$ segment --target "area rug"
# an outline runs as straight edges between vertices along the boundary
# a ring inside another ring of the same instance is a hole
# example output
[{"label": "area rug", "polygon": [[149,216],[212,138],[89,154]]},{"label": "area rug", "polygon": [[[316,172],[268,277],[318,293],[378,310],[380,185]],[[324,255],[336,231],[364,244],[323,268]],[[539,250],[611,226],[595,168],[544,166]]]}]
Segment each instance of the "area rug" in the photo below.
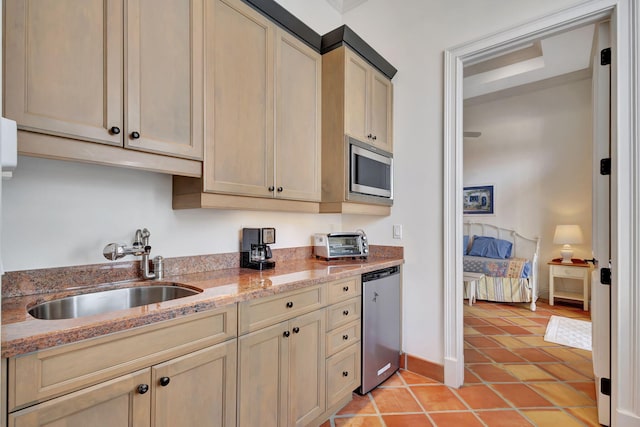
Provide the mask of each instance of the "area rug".
[{"label": "area rug", "polygon": [[582,349],[592,351],[592,326],[591,322],[552,315],[549,321],[544,338],[545,341]]}]

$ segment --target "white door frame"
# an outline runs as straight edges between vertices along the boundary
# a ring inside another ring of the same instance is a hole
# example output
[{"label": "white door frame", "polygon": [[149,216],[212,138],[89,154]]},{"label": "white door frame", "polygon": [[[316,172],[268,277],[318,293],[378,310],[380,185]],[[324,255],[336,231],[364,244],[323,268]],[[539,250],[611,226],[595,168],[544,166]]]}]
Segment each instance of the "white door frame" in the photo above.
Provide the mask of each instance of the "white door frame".
[{"label": "white door frame", "polygon": [[535,40],[610,17],[612,21],[612,219],[612,379],[612,425],[624,427],[636,425],[640,420],[640,317],[640,254],[640,130],[637,126],[640,122],[640,33],[640,7],[635,0],[589,0],[570,8],[533,20],[528,23],[445,50],[444,135],[444,349],[445,385],[458,388],[464,383],[463,332],[462,260],[463,118],[463,65],[469,65]]}]

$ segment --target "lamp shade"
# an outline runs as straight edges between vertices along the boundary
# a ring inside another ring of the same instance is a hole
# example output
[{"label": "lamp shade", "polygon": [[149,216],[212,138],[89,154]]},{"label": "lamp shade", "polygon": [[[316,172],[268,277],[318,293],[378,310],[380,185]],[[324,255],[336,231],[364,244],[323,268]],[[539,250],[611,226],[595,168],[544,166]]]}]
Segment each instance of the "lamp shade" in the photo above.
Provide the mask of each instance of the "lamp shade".
[{"label": "lamp shade", "polygon": [[555,231],[553,240],[554,244],[579,244],[583,243],[583,237],[582,232],[579,225],[557,225]]}]

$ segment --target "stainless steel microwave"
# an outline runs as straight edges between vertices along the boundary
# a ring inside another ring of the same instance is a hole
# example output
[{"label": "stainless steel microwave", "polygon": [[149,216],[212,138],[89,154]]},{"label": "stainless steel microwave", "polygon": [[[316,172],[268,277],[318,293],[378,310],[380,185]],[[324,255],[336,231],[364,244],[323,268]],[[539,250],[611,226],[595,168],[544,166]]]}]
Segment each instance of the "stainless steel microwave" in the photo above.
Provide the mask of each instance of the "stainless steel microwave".
[{"label": "stainless steel microwave", "polygon": [[347,136],[345,146],[348,151],[347,160],[348,158],[347,172],[349,185],[346,198],[351,201],[389,205],[393,205],[393,158],[392,154]]}]

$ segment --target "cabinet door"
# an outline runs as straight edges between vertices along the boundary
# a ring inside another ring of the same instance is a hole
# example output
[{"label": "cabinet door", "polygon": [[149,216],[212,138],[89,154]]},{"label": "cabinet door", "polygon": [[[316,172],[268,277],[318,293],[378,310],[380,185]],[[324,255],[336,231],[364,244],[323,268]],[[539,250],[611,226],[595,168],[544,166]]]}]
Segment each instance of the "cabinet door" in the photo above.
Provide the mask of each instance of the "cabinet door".
[{"label": "cabinet door", "polygon": [[361,141],[367,142],[371,139],[366,137],[369,133],[367,120],[368,120],[367,106],[368,102],[368,75],[370,67],[359,57],[354,53],[345,48],[345,103],[344,107],[345,111],[345,133]]},{"label": "cabinet door", "polygon": [[203,21],[203,0],[128,0],[126,20],[127,38],[126,90],[127,106],[127,128],[124,140],[126,147],[187,158],[202,159],[204,114]]},{"label": "cabinet door", "polygon": [[275,135],[276,157],[275,165],[276,177],[276,195],[280,198],[299,200],[320,201],[321,194],[321,55],[282,29],[277,29],[276,34],[276,131]]},{"label": "cabinet door", "polygon": [[152,368],[152,382],[154,386],[154,399],[152,403],[152,426],[160,427],[187,426],[236,426],[236,371],[237,343],[235,339],[184,356],[156,366]]},{"label": "cabinet door", "polygon": [[[239,344],[238,395],[238,426],[279,426],[283,427],[287,425],[287,413],[288,388],[289,344],[292,337],[288,327],[289,322],[285,321],[275,325],[243,336],[238,339]],[[288,338],[283,335],[286,331],[290,334]]]},{"label": "cabinet door", "polygon": [[392,82],[376,70],[372,70],[371,75],[370,120],[370,130],[372,137],[369,141],[374,145],[386,151],[393,152],[392,141]]},{"label": "cabinet door", "polygon": [[273,121],[273,24],[266,18],[239,0],[212,0],[207,9],[206,36],[208,43],[206,50],[207,90],[206,96],[207,114],[207,127],[204,168],[204,191],[272,197],[274,184]]},{"label": "cabinet door", "polygon": [[[150,403],[151,389],[149,369],[145,369],[48,401],[28,408],[9,415],[9,427],[27,427],[50,426],[83,427],[89,426],[97,427],[129,426],[134,427],[149,425],[150,421]],[[143,395],[137,391],[140,384],[146,384],[149,388]]]},{"label": "cabinet door", "polygon": [[80,2],[73,0],[39,1],[5,0],[5,53],[4,111],[6,116],[17,121],[19,128],[38,132],[115,145],[122,145],[122,133],[116,134],[110,133],[109,129],[113,126],[123,129],[123,90],[122,59],[123,55],[122,0],[85,0]]},{"label": "cabinet door", "polygon": [[324,309],[313,312],[290,321],[291,334],[290,339],[289,362],[289,426],[306,426],[325,411],[325,332]]}]

